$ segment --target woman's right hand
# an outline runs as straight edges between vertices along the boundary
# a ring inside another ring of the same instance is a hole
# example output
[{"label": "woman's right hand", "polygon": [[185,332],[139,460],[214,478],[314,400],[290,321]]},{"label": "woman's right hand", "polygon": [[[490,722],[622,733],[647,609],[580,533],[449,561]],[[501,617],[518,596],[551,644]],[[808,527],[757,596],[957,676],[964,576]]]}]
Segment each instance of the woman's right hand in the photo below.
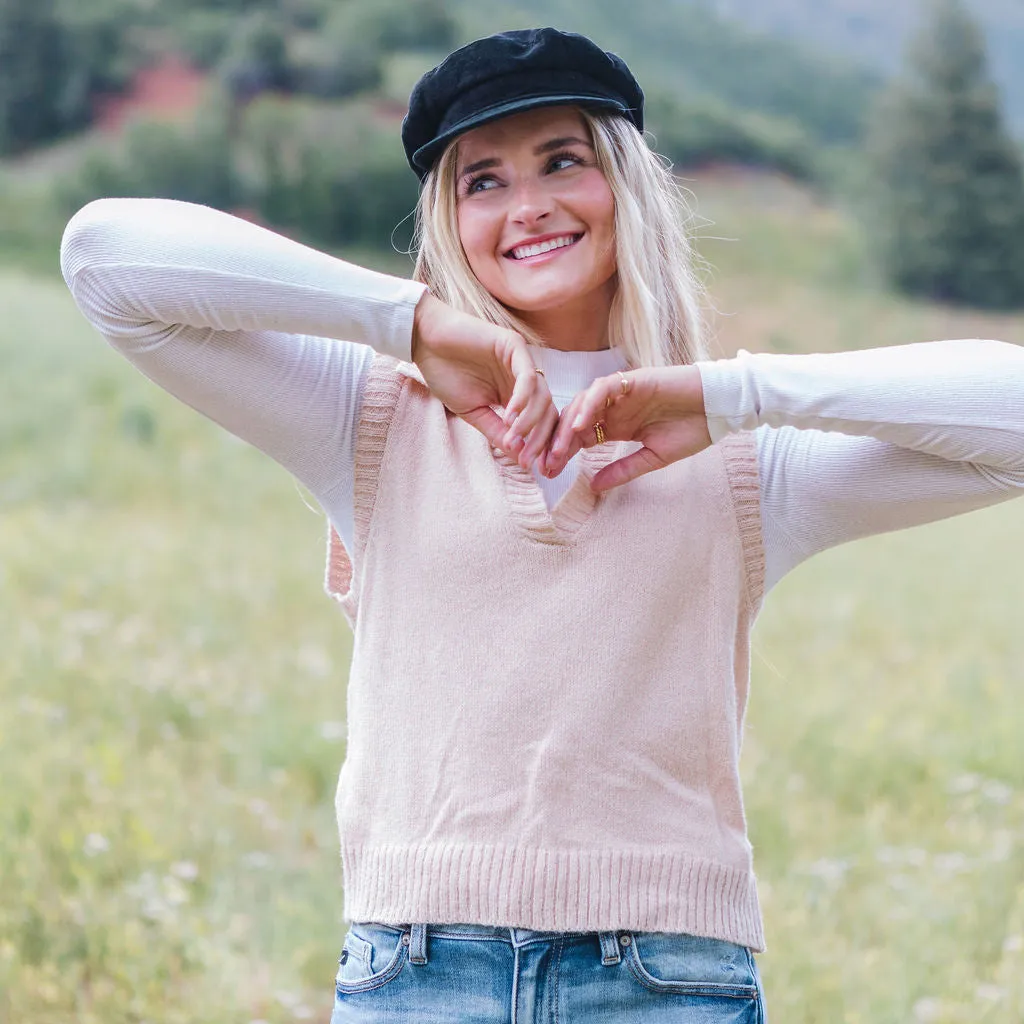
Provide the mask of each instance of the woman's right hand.
[{"label": "woman's right hand", "polygon": [[[480,431],[492,445],[503,450],[527,469],[544,450],[560,418],[542,374],[537,373],[524,339],[518,334],[451,307],[425,291],[415,309],[411,355],[430,390],[446,407]],[[490,406],[505,406],[504,421]]]}]

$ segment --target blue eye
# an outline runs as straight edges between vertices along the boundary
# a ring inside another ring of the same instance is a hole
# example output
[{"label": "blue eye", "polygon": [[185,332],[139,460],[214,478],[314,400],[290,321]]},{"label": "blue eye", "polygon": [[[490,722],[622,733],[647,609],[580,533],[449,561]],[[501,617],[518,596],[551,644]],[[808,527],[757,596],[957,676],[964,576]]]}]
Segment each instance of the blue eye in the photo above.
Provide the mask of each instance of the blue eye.
[{"label": "blue eye", "polygon": [[486,175],[482,175],[471,179],[467,184],[466,189],[466,195],[481,191],[490,190],[488,186],[496,186],[497,183],[493,177]]},{"label": "blue eye", "polygon": [[577,166],[583,163],[582,158],[575,154],[570,152],[564,152],[553,155],[550,160],[548,166],[549,171],[564,169],[564,166]]}]

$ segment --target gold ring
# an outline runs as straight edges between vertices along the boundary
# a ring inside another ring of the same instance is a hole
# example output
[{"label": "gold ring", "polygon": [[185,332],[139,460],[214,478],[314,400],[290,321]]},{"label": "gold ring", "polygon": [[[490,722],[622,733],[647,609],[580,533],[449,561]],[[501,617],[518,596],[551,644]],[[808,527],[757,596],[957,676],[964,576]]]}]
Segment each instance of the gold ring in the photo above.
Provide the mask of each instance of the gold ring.
[{"label": "gold ring", "polygon": [[544,370],[538,367],[534,367],[535,372],[543,377],[546,376]]},{"label": "gold ring", "polygon": [[628,394],[630,390],[632,382],[622,371],[616,371],[620,377],[621,395],[624,396]]},{"label": "gold ring", "polygon": [[598,444],[605,444],[605,436],[603,427],[601,421],[598,421],[595,425],[595,432]]}]

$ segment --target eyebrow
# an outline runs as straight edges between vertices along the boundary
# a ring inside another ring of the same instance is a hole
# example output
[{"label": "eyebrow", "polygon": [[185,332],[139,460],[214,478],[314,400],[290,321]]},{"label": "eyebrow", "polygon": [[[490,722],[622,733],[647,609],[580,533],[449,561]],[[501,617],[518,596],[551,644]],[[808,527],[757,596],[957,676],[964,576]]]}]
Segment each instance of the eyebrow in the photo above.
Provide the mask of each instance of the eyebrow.
[{"label": "eyebrow", "polygon": [[[592,149],[592,145],[585,140],[574,136],[564,136],[551,139],[534,148],[534,155],[540,155],[575,144],[587,146]],[[500,160],[494,157],[489,157],[473,163],[463,168],[459,173],[460,178],[476,172],[500,165]]]}]

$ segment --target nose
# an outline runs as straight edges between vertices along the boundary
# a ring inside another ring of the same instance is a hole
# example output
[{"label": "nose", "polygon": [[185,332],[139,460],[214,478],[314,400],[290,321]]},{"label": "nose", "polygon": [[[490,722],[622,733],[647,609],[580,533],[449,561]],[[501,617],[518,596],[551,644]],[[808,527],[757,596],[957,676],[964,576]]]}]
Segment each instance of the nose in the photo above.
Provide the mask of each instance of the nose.
[{"label": "nose", "polygon": [[522,181],[514,186],[510,211],[511,220],[524,225],[534,224],[540,222],[552,212],[553,204],[550,196],[535,179],[530,178]]}]

